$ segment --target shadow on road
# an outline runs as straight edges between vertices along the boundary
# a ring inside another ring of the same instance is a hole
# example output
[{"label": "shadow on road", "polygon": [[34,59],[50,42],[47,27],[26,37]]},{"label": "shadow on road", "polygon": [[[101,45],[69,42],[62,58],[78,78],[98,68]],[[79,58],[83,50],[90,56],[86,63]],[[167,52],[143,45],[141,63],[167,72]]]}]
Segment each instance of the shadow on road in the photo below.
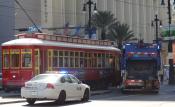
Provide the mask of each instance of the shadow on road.
[{"label": "shadow on road", "polygon": [[37,102],[33,105],[28,105],[30,104],[24,105],[22,106],[27,107],[52,107],[50,106],[54,107],[63,106],[75,105],[79,104],[88,103],[92,101],[85,102],[77,101],[71,101],[65,102],[65,103],[61,105],[57,104],[53,101],[45,102],[38,102],[40,101]]}]

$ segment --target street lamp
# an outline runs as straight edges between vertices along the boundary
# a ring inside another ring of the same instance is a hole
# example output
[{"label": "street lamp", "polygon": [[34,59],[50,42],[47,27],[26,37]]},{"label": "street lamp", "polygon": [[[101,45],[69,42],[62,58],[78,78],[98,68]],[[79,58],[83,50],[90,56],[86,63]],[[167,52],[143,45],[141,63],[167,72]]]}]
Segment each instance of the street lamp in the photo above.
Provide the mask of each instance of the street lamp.
[{"label": "street lamp", "polygon": [[[169,38],[168,47],[168,51],[169,65],[169,84],[175,84],[174,77],[174,73],[175,75],[173,68],[173,61],[172,46],[172,42],[174,42],[170,39]],[[169,23],[168,21],[169,25],[169,37],[171,37],[170,24],[171,26],[171,6],[170,1],[172,0],[167,0],[168,2],[168,9]],[[161,1],[161,5],[165,5],[165,1],[163,0]],[[173,4],[175,4],[175,0],[174,0]]]},{"label": "street lamp", "polygon": [[155,18],[152,22],[152,26],[154,26],[154,21],[156,25],[156,43],[158,43],[158,22],[160,26],[161,24],[162,26],[162,24],[159,18],[158,19],[158,15],[156,13]]},{"label": "street lamp", "polygon": [[89,38],[91,38],[91,32],[90,34],[91,26],[91,6],[94,5],[94,13],[97,13],[97,10],[96,3],[92,2],[94,1],[89,0],[88,2],[84,3],[83,10],[83,12],[86,12],[86,7],[88,4],[89,12],[89,17],[88,26],[89,34]]}]

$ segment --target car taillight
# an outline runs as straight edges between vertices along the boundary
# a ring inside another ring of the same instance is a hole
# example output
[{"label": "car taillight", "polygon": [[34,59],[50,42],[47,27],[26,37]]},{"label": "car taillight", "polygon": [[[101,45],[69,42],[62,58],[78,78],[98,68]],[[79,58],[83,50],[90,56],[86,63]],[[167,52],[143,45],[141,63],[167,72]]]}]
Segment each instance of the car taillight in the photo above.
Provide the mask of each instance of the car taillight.
[{"label": "car taillight", "polygon": [[54,85],[50,83],[47,83],[47,84],[46,88],[50,89],[54,89]]},{"label": "car taillight", "polygon": [[125,82],[126,84],[134,82],[137,82],[134,80],[126,80]]}]

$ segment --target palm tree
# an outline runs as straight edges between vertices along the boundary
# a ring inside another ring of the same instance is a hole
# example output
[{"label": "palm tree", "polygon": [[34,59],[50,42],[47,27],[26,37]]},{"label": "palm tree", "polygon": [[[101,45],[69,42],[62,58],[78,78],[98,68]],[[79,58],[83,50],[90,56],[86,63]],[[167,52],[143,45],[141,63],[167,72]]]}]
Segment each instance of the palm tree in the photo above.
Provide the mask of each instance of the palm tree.
[{"label": "palm tree", "polygon": [[113,17],[115,16],[109,11],[98,11],[98,13],[93,15],[92,20],[92,25],[100,29],[101,31],[101,39],[104,40],[106,39],[106,32],[109,26],[115,22],[117,20]]},{"label": "palm tree", "polygon": [[134,32],[130,30],[129,29],[129,25],[125,24],[122,24],[118,22],[117,22],[113,24],[112,24],[110,28],[109,35],[111,35],[113,39],[114,39],[118,42],[117,43],[120,50],[122,47],[123,42],[126,41],[130,40],[133,36],[134,38]]}]

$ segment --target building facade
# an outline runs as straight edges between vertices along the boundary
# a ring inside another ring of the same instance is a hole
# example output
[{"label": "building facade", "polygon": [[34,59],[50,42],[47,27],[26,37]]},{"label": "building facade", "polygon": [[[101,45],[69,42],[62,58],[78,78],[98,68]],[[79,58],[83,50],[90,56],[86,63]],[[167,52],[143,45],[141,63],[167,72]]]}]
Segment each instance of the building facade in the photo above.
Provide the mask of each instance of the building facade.
[{"label": "building facade", "polygon": [[[154,26],[151,26],[151,23],[154,18],[155,14],[156,14],[160,15],[160,20],[162,16],[163,17],[165,16],[161,13],[161,9],[165,7],[160,5],[161,1],[162,0],[90,0],[97,4],[97,9],[101,11],[110,11],[114,14],[115,18],[122,23],[125,23],[129,25],[131,30],[133,30],[135,34],[135,37],[139,39],[144,39],[145,42],[153,42],[151,41],[155,39],[155,31]],[[80,25],[83,26],[88,23],[88,12],[84,13],[82,12],[83,6],[83,4],[87,2],[89,0],[41,0],[41,22],[43,27],[47,28],[64,26],[67,23],[74,26]],[[57,31],[51,31],[45,30],[45,32],[54,33],[52,32],[57,32]],[[62,31],[58,29],[58,34]],[[93,11],[93,7],[92,5],[92,9]]]},{"label": "building facade", "polygon": [[[144,39],[145,42],[152,42],[155,38],[155,26],[151,26],[152,20],[154,20],[156,14],[158,14],[158,18],[161,20],[163,25],[168,23],[167,6],[167,0],[165,0],[166,5],[161,7],[161,0],[90,0],[97,4],[97,9],[100,11],[110,11],[114,14],[115,18],[122,23],[125,23],[129,25],[131,30],[133,30],[136,38],[140,39]],[[63,29],[56,29],[48,30],[48,28],[59,28],[64,27],[68,22],[70,26],[84,26],[88,24],[88,7],[86,13],[83,13],[83,4],[89,0],[18,0],[25,9],[36,25],[43,28],[42,31],[48,33],[54,33],[58,34],[63,33]],[[4,26],[0,26],[0,34],[1,36],[0,43],[4,42],[10,39],[14,38],[13,34],[20,33],[14,30],[20,28],[26,28],[34,25],[32,23],[30,20],[22,10],[15,2],[14,0],[0,0],[0,23]],[[92,11],[94,8],[92,5]],[[84,32],[82,29],[82,35]],[[166,50],[168,49],[163,49]]]},{"label": "building facade", "polygon": [[[33,26],[32,20],[39,28],[41,25],[41,1],[43,0],[18,0],[21,5],[25,10],[28,15],[28,17],[25,13],[17,3],[15,1],[15,14],[14,12],[15,18],[15,24],[14,28],[16,29],[23,28],[28,28]],[[15,34],[19,33],[18,30],[15,30]],[[31,17],[32,21],[30,19]],[[13,1],[15,0],[11,0]]]},{"label": "building facade", "polygon": [[[1,44],[5,41],[12,39],[14,36],[11,35],[14,35],[14,29],[13,31],[14,27],[14,20],[15,18],[13,14],[14,14],[14,2],[11,2],[11,0],[1,0],[0,3],[0,44]],[[2,67],[1,63],[1,60],[0,61],[0,73],[1,71],[1,65]],[[1,49],[0,47],[0,55],[1,54]],[[1,55],[0,56],[0,60],[1,58],[1,56]]]}]

